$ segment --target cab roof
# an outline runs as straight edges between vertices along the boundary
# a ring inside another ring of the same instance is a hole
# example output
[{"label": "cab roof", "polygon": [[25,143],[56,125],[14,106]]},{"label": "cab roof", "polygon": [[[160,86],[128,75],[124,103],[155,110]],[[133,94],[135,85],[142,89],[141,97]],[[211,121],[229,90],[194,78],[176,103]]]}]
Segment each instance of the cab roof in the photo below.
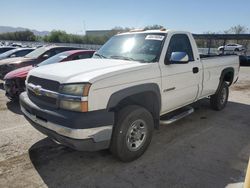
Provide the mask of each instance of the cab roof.
[{"label": "cab roof", "polygon": [[148,33],[165,33],[165,34],[169,32],[170,30],[165,29],[153,30],[146,30],[140,29],[136,29],[134,30],[130,30],[132,31],[116,34],[118,35],[122,35],[133,34]]}]

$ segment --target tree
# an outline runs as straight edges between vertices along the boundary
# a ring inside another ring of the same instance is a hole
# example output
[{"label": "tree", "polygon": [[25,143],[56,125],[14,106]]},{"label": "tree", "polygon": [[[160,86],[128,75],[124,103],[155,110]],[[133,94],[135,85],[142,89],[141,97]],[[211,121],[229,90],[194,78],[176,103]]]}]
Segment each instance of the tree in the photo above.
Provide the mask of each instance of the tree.
[{"label": "tree", "polygon": [[[224,31],[225,34],[245,34],[249,32],[249,30],[246,26],[240,25],[235,25],[237,26],[233,26],[228,30]],[[249,41],[247,40],[243,40],[242,42],[241,40],[241,44],[245,45],[243,46],[248,46]],[[237,38],[236,43],[239,43],[239,41]]]},{"label": "tree", "polygon": [[244,34],[248,33],[249,29],[245,26],[241,25],[236,25],[238,26],[233,26],[228,30],[224,31],[225,34]]},{"label": "tree", "polygon": [[24,41],[35,41],[36,39],[36,37],[33,32],[32,32],[28,30],[24,31],[10,32],[0,34],[0,39],[5,40],[9,40]]},{"label": "tree", "polygon": [[54,31],[50,32],[50,34],[45,37],[46,41],[49,42],[62,43],[66,43],[70,41],[69,39],[69,35],[64,31],[56,30],[52,30]]}]

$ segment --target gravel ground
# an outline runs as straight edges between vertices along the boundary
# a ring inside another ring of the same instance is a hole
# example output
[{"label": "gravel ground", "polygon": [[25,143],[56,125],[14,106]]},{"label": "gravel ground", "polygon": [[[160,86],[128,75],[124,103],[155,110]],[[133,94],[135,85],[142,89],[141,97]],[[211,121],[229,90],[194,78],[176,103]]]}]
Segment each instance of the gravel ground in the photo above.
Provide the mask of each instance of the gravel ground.
[{"label": "gravel ground", "polygon": [[107,150],[96,152],[78,152],[54,143],[30,126],[29,124],[21,114],[19,105],[8,101],[4,95],[4,91],[0,88],[0,187],[110,187],[200,187],[204,188],[217,187],[224,187],[231,183],[243,182],[250,151],[250,118],[249,114],[250,110],[250,67],[242,67],[240,73],[240,80],[231,88],[229,102],[226,108],[222,111],[218,112],[214,111],[209,108],[209,102],[206,98],[194,104],[195,113],[169,126],[161,126],[160,130],[155,131],[151,145],[145,154],[139,159],[130,163],[122,163],[116,160]]}]

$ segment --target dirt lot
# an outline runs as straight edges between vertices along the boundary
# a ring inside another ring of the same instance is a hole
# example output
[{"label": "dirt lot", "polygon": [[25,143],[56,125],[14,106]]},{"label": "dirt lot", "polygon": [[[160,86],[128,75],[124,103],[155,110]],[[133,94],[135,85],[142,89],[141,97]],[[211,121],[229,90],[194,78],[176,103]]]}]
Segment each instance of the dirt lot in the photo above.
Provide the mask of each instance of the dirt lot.
[{"label": "dirt lot", "polygon": [[130,163],[122,163],[116,160],[108,151],[90,152],[80,152],[69,149],[54,143],[31,127],[21,114],[18,104],[9,102],[4,95],[4,91],[0,88],[0,187],[120,187],[210,187],[224,187],[230,183],[243,182],[250,151],[250,67],[241,68],[240,79],[236,85],[231,89],[229,102],[227,108],[220,112],[213,111],[209,107],[209,103],[207,99],[194,103],[195,111],[192,115],[169,126],[161,126],[160,130],[155,131],[152,142],[147,152],[139,159]]}]

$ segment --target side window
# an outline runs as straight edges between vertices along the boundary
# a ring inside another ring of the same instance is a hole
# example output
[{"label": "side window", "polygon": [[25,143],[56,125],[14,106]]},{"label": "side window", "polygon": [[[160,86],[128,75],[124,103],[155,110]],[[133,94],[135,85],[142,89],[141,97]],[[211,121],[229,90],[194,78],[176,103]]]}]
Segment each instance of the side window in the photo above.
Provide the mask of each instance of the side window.
[{"label": "side window", "polygon": [[194,61],[193,52],[190,42],[190,41],[187,35],[183,34],[176,34],[171,37],[171,39],[168,48],[165,58],[165,62],[170,60],[172,52],[186,52],[189,57],[189,61]]},{"label": "side window", "polygon": [[15,53],[16,58],[17,57],[21,57],[24,56],[30,52],[30,50],[22,50]]},{"label": "side window", "polygon": [[59,53],[61,52],[57,49],[51,49],[45,53],[48,57],[49,58],[57,54],[58,53]]},{"label": "side window", "polygon": [[52,50],[54,55],[55,55],[62,52],[67,51],[63,48],[57,48]]},{"label": "side window", "polygon": [[83,54],[79,54],[75,56],[74,56],[72,60],[76,60],[81,59],[91,58],[92,56],[92,54],[85,53]]}]

